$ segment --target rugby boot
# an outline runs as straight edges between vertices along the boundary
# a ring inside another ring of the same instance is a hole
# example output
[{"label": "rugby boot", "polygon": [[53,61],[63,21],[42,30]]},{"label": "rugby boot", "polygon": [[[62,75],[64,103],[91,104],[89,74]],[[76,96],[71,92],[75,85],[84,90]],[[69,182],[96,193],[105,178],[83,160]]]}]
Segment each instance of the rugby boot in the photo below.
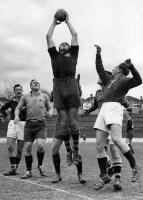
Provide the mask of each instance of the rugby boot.
[{"label": "rugby boot", "polygon": [[57,183],[63,180],[62,179],[62,178],[60,174],[56,174],[56,177],[50,182],[53,183]]},{"label": "rugby boot", "polygon": [[140,177],[140,168],[136,165],[134,169],[132,169],[132,173],[131,182],[136,182]]},{"label": "rugby boot", "polygon": [[81,184],[85,184],[86,182],[87,181],[83,178],[83,174],[78,174],[78,179]]},{"label": "rugby boot", "polygon": [[5,176],[10,176],[17,175],[16,169],[12,169],[9,171],[2,174]]},{"label": "rugby boot", "polygon": [[41,176],[45,176],[45,171],[43,165],[41,166],[38,165],[37,167],[39,171]]},{"label": "rugby boot", "polygon": [[111,181],[111,177],[107,174],[106,175],[97,180],[97,181],[93,187],[94,190],[99,190],[103,188],[105,184],[109,183]]},{"label": "rugby boot", "polygon": [[72,157],[72,150],[71,152],[67,152],[67,156],[66,161],[67,159],[67,165],[70,166],[73,164]]},{"label": "rugby boot", "polygon": [[32,172],[31,171],[27,171],[21,178],[22,179],[28,179],[32,177]]},{"label": "rugby boot", "polygon": [[115,191],[121,191],[122,190],[122,186],[121,181],[119,178],[115,178],[115,183],[114,181],[113,187]]}]

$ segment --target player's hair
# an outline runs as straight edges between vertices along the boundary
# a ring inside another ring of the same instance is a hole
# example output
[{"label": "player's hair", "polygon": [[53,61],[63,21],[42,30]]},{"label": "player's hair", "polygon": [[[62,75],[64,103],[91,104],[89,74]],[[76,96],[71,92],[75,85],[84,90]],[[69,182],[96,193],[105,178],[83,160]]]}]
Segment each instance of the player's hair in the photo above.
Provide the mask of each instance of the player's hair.
[{"label": "player's hair", "polygon": [[18,84],[15,84],[13,87],[14,92],[16,87],[21,87],[22,89],[22,85]]},{"label": "player's hair", "polygon": [[124,63],[122,63],[118,66],[121,71],[122,71],[123,75],[127,76],[129,74],[129,70],[126,64]]},{"label": "player's hair", "polygon": [[30,87],[32,85],[33,81],[38,81],[36,79],[32,79],[30,83]]}]

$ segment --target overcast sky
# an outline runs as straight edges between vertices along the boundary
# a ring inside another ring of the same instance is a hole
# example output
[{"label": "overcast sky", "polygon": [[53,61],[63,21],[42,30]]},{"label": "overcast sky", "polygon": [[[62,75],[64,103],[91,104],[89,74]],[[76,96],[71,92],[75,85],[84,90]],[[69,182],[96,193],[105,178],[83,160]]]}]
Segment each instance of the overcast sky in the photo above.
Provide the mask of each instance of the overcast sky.
[{"label": "overcast sky", "polygon": [[[42,88],[45,88],[50,91],[52,90],[52,80],[53,76],[51,68],[50,58],[47,52],[46,34],[51,23],[52,23],[53,17],[57,9],[62,8],[68,11],[71,22],[78,33],[78,37],[80,49],[77,67],[77,73],[81,73],[81,84],[83,92],[83,97],[87,97],[92,93],[93,95],[98,87],[97,82],[98,77],[95,68],[95,53],[94,44],[99,44],[102,48],[102,55],[104,67],[111,71],[114,67],[128,58],[131,58],[133,63],[140,73],[143,79],[143,0],[61,0],[0,0],[0,81],[10,82],[12,81],[23,84],[24,92],[29,92],[29,83],[31,79],[36,78],[40,81]],[[63,41],[71,42],[71,36],[65,23],[63,23],[56,27],[53,37],[56,47]],[[143,96],[143,85],[131,90],[128,94],[137,97]]]}]

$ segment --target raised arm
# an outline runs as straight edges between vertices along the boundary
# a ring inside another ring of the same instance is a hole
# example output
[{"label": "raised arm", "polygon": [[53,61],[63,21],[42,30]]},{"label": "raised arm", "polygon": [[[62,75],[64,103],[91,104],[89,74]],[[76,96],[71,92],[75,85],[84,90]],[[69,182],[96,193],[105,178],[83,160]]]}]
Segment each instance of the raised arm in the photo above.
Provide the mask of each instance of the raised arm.
[{"label": "raised arm", "polygon": [[55,46],[54,42],[52,38],[54,30],[56,25],[59,24],[55,18],[54,18],[52,23],[50,27],[49,28],[48,32],[46,36],[48,49],[54,47]]},{"label": "raised arm", "polygon": [[131,59],[127,59],[126,61],[125,59],[125,64],[126,62],[127,66],[129,69],[133,77],[130,79],[129,79],[128,83],[128,87],[129,89],[133,88],[142,84],[142,80],[141,77],[139,73],[134,66],[131,61]]},{"label": "raised arm", "polygon": [[65,23],[66,23],[72,36],[71,43],[72,46],[77,46],[78,44],[78,40],[77,33],[72,25],[69,21],[69,16],[67,15]]},{"label": "raised arm", "polygon": [[101,47],[97,45],[93,45],[96,47],[97,51],[96,55],[96,59],[95,63],[97,72],[99,76],[102,81],[102,82],[105,87],[108,81],[109,81],[109,77],[106,73],[103,66],[102,62],[101,53]]}]

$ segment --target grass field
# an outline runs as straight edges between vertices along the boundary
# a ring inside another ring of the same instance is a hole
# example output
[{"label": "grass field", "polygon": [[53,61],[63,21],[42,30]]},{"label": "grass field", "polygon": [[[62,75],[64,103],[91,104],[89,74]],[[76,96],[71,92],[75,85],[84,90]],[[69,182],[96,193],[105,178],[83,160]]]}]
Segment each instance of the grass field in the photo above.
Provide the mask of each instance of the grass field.
[{"label": "grass field", "polygon": [[[123,189],[121,192],[115,192],[113,189],[113,180],[108,184],[104,186],[104,188],[99,191],[94,191],[92,188],[99,174],[98,166],[96,161],[96,157],[95,144],[91,143],[80,143],[80,151],[82,155],[83,159],[83,170],[84,176],[87,181],[86,185],[81,185],[78,181],[75,166],[67,167],[65,156],[66,154],[64,146],[62,146],[61,151],[61,170],[63,179],[61,183],[55,184],[51,184],[51,181],[54,176],[54,170],[52,162],[51,151],[51,143],[47,143],[46,147],[46,151],[44,160],[44,164],[46,172],[46,177],[42,178],[40,176],[37,169],[36,148],[34,143],[33,154],[34,158],[33,167],[33,178],[26,180],[19,179],[25,172],[25,168],[24,155],[23,157],[18,170],[19,174],[16,176],[6,177],[1,174],[5,171],[9,169],[9,162],[7,152],[7,148],[6,144],[1,143],[0,146],[0,200],[112,200],[143,200],[143,181],[141,176],[140,180],[136,183],[131,183],[130,179],[131,175],[131,171],[127,162],[123,157],[122,177],[122,181]],[[143,152],[142,143],[134,143],[134,147],[136,152],[135,156],[141,167],[143,166]]]}]

